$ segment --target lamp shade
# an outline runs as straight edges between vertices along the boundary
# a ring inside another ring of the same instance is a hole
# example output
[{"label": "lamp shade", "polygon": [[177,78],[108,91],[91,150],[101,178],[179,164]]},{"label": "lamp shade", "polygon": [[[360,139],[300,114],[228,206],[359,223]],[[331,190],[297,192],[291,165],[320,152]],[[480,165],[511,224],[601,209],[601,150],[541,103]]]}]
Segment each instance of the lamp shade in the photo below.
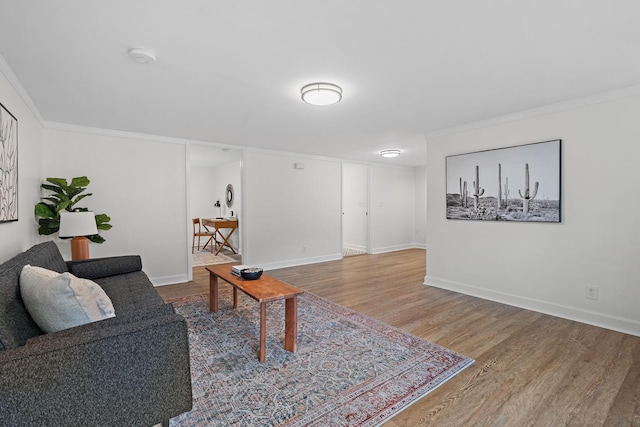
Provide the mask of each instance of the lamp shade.
[{"label": "lamp shade", "polygon": [[67,237],[86,236],[98,234],[94,212],[86,211],[82,211],[70,212],[64,211],[60,213],[60,220],[59,237]]}]

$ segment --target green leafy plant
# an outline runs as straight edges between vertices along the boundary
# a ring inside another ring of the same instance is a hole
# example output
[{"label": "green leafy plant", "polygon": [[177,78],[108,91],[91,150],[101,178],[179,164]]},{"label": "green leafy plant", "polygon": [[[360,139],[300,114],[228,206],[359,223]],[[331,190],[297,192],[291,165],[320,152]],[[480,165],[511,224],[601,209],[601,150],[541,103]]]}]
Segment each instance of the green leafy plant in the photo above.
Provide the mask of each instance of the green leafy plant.
[{"label": "green leafy plant", "polygon": [[[78,211],[88,211],[88,208],[80,207],[76,207],[77,203],[87,197],[92,195],[92,193],[84,193],[91,181],[85,176],[72,178],[69,184],[65,178],[47,178],[45,183],[40,187],[52,193],[40,199],[43,200],[35,205],[35,215],[38,220],[39,227],[37,232],[41,235],[50,235],[58,231],[60,226],[60,212],[64,210],[71,212]],[[108,222],[112,219],[107,214],[95,214],[97,230],[108,230],[113,227]],[[94,235],[86,236],[89,240],[95,243],[102,243],[106,240],[100,235],[96,234]]]}]

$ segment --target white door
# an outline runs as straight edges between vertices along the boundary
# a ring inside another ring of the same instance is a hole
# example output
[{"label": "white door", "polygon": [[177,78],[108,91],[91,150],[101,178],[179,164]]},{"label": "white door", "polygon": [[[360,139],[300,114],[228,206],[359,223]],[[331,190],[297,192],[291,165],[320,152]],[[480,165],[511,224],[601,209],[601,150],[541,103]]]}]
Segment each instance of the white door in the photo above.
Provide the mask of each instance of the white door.
[{"label": "white door", "polygon": [[368,198],[369,190],[369,166],[355,163],[343,163],[342,168],[342,185],[343,233],[343,252],[348,254],[369,252],[369,232],[368,234],[369,222],[368,214],[369,204]]}]

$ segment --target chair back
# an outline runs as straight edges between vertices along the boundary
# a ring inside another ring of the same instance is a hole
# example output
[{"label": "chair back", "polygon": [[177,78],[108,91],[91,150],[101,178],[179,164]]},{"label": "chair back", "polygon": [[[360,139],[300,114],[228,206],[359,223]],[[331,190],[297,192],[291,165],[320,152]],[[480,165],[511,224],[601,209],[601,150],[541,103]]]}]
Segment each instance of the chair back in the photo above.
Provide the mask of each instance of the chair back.
[{"label": "chair back", "polygon": [[[201,232],[201,227],[200,218],[194,218],[192,219],[193,223],[193,233],[195,234]],[[197,231],[196,229],[197,226]]]}]

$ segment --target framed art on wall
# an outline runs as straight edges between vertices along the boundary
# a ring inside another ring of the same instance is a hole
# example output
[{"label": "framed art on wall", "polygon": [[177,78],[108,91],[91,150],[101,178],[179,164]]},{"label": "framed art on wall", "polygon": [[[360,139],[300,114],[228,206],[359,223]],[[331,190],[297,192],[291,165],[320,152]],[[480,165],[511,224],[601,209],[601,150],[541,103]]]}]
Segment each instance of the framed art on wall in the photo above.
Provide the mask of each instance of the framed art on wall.
[{"label": "framed art on wall", "polygon": [[0,222],[18,221],[18,138],[17,119],[0,103]]},{"label": "framed art on wall", "polygon": [[550,141],[450,156],[446,156],[446,219],[530,222],[561,222],[561,139]]}]

